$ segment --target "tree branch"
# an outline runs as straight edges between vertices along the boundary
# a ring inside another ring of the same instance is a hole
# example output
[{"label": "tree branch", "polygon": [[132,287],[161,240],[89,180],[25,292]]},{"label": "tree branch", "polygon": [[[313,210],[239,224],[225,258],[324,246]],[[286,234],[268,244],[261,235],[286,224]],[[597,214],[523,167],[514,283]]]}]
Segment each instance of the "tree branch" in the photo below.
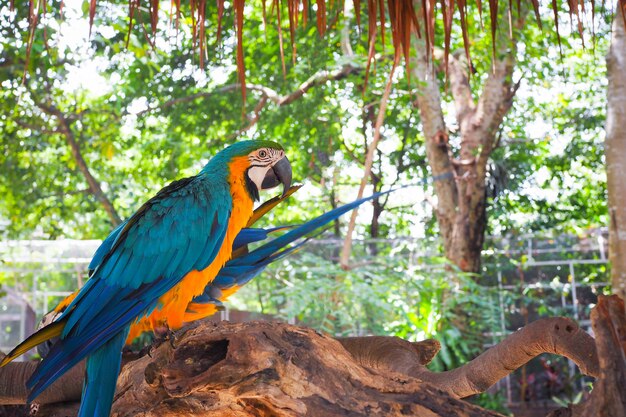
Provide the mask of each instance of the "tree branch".
[{"label": "tree branch", "polygon": [[39,132],[43,134],[47,134],[51,135],[61,133],[57,130],[53,130],[37,125],[27,122],[22,121],[18,119],[15,119],[16,124],[23,128],[28,129]]},{"label": "tree branch", "polygon": [[[468,153],[475,155],[476,148],[480,147],[479,157],[477,161],[477,175],[481,180],[484,176],[487,162],[496,142],[496,133],[504,118],[512,106],[513,99],[520,84],[511,81],[516,60],[517,42],[505,36],[501,36],[497,43],[499,47],[498,56],[504,57],[494,61],[492,70],[488,76],[474,113],[471,118],[471,125],[466,127],[468,134],[471,129],[478,131],[478,135],[482,140],[472,149],[468,149]],[[524,26],[526,17],[529,11],[528,4],[519,9],[519,16],[515,21],[513,29],[518,31]],[[460,155],[464,158],[468,155]]]},{"label": "tree branch", "polygon": [[[363,365],[377,369],[389,370],[415,377],[433,384],[458,398],[462,398],[486,391],[489,387],[533,358],[543,353],[553,353],[568,357],[574,361],[583,373],[596,377],[599,373],[598,357],[596,350],[594,339],[580,328],[573,320],[557,317],[537,320],[514,333],[467,364],[453,370],[439,373],[428,370],[425,365],[424,353],[419,346],[399,338],[388,337],[373,341],[371,337],[355,338],[348,343],[340,339],[343,345]],[[436,346],[430,345],[426,351],[428,358]]]},{"label": "tree branch", "polygon": [[[150,106],[146,109],[136,113],[138,117],[143,116],[148,113],[167,108],[177,105],[193,101],[199,98],[208,98],[214,95],[239,90],[242,84],[236,83],[225,85],[208,92],[200,92],[187,96],[174,98],[154,106]],[[278,103],[280,96],[276,91],[260,85],[252,84],[246,84],[246,89],[259,92],[265,97],[271,101]]]},{"label": "tree branch", "polygon": [[267,96],[263,96],[259,101],[255,107],[254,107],[252,115],[249,119],[249,123],[245,126],[229,136],[229,139],[234,139],[238,137],[249,130],[256,125],[260,117],[260,113],[265,106],[268,100]]},{"label": "tree branch", "polygon": [[343,14],[344,22],[341,31],[341,39],[340,44],[342,52],[345,57],[352,58],[354,55],[354,53],[350,42],[351,22],[353,15],[354,10],[354,6],[353,2],[348,1],[343,3]]},{"label": "tree branch", "polygon": [[[27,361],[25,362],[12,362],[1,368],[0,369],[0,404],[4,405],[19,404],[25,404],[29,391],[26,387],[26,382],[36,369],[39,362]],[[81,396],[83,378],[85,370],[85,362],[83,361],[67,372],[48,388],[36,399],[37,403],[43,404],[70,401],[78,401]]]},{"label": "tree branch", "polygon": [[[362,68],[351,64],[347,64],[340,68],[332,71],[324,70],[319,71],[297,87],[294,91],[285,95],[281,95],[276,91],[266,86],[255,84],[246,84],[246,89],[260,93],[263,99],[268,100],[279,106],[284,106],[290,104],[300,98],[309,90],[328,81],[336,81],[345,78],[349,75],[361,71]],[[141,116],[162,109],[185,103],[201,98],[207,98],[214,95],[239,90],[242,84],[234,83],[219,87],[211,91],[196,93],[188,96],[175,98],[150,107],[135,114]]]},{"label": "tree branch", "polygon": [[[511,52],[503,60],[494,62],[494,71],[490,73],[486,81],[475,111],[471,118],[470,125],[462,126],[469,136],[474,136],[480,138],[479,142],[467,148],[467,154],[475,155],[475,148],[480,148],[478,163],[479,178],[495,145],[496,132],[510,108],[517,88],[511,81],[515,60],[514,52]],[[471,129],[477,131],[475,135],[470,134]],[[510,46],[515,52],[516,47]]]},{"label": "tree branch", "polygon": [[597,345],[599,360],[599,376],[595,382],[589,399],[584,403],[572,405],[566,409],[556,410],[547,417],[614,417],[626,415],[626,367],[626,315],[624,301],[616,295],[606,296],[600,295],[596,306],[591,312],[591,319]]},{"label": "tree branch", "polygon": [[[389,371],[419,379],[447,392],[453,397],[461,398],[481,392],[537,355],[544,353],[555,353],[572,359],[585,374],[598,377],[601,365],[603,370],[610,370],[618,376],[624,373],[616,358],[625,358],[618,347],[626,327],[623,303],[619,298],[622,306],[604,308],[601,300],[592,314],[597,334],[615,341],[613,347],[600,350],[600,365],[594,339],[578,327],[572,320],[560,317],[541,319],[528,325],[514,333],[467,364],[454,370],[438,373],[430,371],[425,367],[440,350],[439,342],[432,340],[411,342],[395,337],[374,336],[337,339],[360,366],[374,369],[381,384],[388,379],[398,380]],[[285,360],[294,366],[290,354],[276,354],[277,348],[261,353],[255,350],[251,353],[243,346],[251,346],[238,339],[251,337],[251,343],[267,344],[270,339],[280,344],[282,352],[302,350],[302,342],[288,335],[299,334],[298,338],[315,333],[309,329],[273,323],[222,324],[218,326],[209,322],[199,321],[180,331],[181,342],[179,349],[166,344],[151,348],[152,357],[125,358],[125,362],[131,361],[121,374],[116,398],[127,396],[127,400],[143,402],[155,395],[161,399],[161,384],[174,395],[180,392],[180,383],[193,392],[198,369],[204,369],[220,357],[239,357],[232,363],[214,368],[218,374],[230,378],[235,374],[247,381],[250,377],[247,372],[257,373],[261,363],[271,364]],[[25,382],[37,365],[33,362],[20,362],[0,369],[0,404],[23,404],[26,397]],[[83,369],[76,367],[36,400],[39,404],[61,401],[75,401],[80,397]],[[613,330],[604,331],[596,326],[598,314],[603,317],[610,314],[616,324]],[[333,354],[329,357],[342,356],[341,351],[333,350],[333,340],[325,337],[313,343]],[[158,369],[173,357],[181,362],[169,369]],[[626,381],[614,380],[620,384],[606,385],[607,389],[620,390]],[[186,362],[184,354],[197,354],[197,361]],[[216,349],[228,348],[228,354],[212,352],[211,346]],[[321,365],[311,362],[306,369],[318,370]],[[350,366],[348,360],[336,358],[343,366]],[[350,374],[354,378],[360,371],[354,368]],[[322,361],[326,359],[316,356],[309,360]],[[208,383],[220,384],[210,377]],[[253,391],[260,389],[260,385],[250,387]],[[251,364],[253,369],[247,369],[245,363]],[[126,394],[131,388],[136,394]],[[202,351],[208,345],[209,352]]]},{"label": "tree branch", "polygon": [[357,72],[361,70],[361,68],[348,63],[341,68],[331,71],[324,70],[320,71],[312,76],[298,87],[296,90],[289,94],[281,97],[278,102],[279,106],[287,105],[300,98],[309,90],[314,87],[325,83],[328,81],[335,81],[343,79],[349,75]]},{"label": "tree branch", "polygon": [[52,105],[45,105],[41,103],[36,104],[41,110],[50,115],[56,117],[58,125],[58,133],[63,134],[70,149],[72,155],[79,169],[85,178],[91,191],[96,198],[102,205],[114,226],[119,225],[122,221],[110,200],[106,196],[101,187],[99,182],[92,175],[81,153],[80,148],[70,127],[70,122],[59,109]]},{"label": "tree branch", "polygon": [[345,141],[345,139],[342,135],[340,139],[342,142],[342,144],[347,154],[353,161],[363,165],[365,164],[365,161],[356,155],[353,150],[349,147]]},{"label": "tree branch", "polygon": [[[357,199],[362,198],[364,191],[369,179],[373,163],[374,153],[377,148],[381,135],[380,129],[383,123],[388,100],[390,94],[394,73],[398,61],[397,57],[390,72],[388,81],[380,104],[373,135],[372,141],[368,147],[365,163],[364,172],[357,195]],[[356,208],[352,211],[340,257],[340,266],[344,269],[348,269],[352,246],[352,235],[356,224],[356,220],[358,213],[358,208]]]}]

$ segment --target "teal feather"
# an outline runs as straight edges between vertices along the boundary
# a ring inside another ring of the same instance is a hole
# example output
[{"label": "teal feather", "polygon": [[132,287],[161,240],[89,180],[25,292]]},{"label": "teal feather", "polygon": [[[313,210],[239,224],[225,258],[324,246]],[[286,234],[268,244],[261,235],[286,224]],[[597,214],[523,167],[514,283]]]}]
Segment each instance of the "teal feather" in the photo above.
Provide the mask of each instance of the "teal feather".
[{"label": "teal feather", "polygon": [[116,383],[121,363],[121,352],[128,334],[128,328],[107,342],[88,357],[86,365],[85,380],[83,388],[80,411],[77,417],[107,416],[109,415],[115,391]]}]

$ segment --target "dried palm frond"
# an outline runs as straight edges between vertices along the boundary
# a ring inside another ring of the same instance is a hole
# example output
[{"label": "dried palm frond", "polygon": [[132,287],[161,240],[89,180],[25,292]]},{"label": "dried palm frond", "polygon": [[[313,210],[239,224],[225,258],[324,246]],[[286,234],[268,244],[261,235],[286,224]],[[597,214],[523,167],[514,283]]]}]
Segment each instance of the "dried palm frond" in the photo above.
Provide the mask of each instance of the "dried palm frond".
[{"label": "dried palm frond", "polygon": [[[444,60],[447,67],[456,8],[459,18],[465,51],[469,62],[470,54],[467,18],[468,14],[468,0],[367,0],[367,23],[369,48],[367,66],[368,71],[375,54],[375,38],[379,35],[384,46],[387,27],[390,28],[395,59],[403,55],[408,70],[412,36],[416,35],[423,39],[430,57],[433,52],[437,9],[441,10],[444,36]],[[309,8],[314,6],[307,0],[272,0],[270,14],[275,16],[283,74],[286,72],[282,29],[283,21],[281,13],[286,2],[292,57],[295,64],[297,27],[308,23]],[[189,0],[192,23],[193,45],[199,49],[199,63],[203,68],[206,51],[206,0]],[[244,42],[243,40],[245,0],[232,0],[232,7],[237,41],[236,56],[238,76],[245,102],[245,81]],[[315,0],[316,23],[318,32],[322,37],[329,28],[328,15],[342,13],[341,0]],[[582,15],[591,10],[592,27],[595,21],[595,0],[586,8],[584,0],[567,0],[568,12],[573,24],[574,19],[584,46]],[[27,61],[31,51],[35,32],[40,20],[40,13],[45,13],[45,0],[29,0],[29,37],[27,51]],[[502,0],[489,0],[490,30],[495,54],[498,14]],[[226,6],[226,0],[217,0],[217,30],[215,34],[219,45]],[[152,35],[155,36],[158,22],[159,0],[149,0],[149,7]],[[557,39],[560,49],[561,43],[558,21],[560,12],[557,0],[551,0]],[[136,12],[141,0],[129,0],[129,40]],[[361,28],[361,0],[342,0],[353,1],[357,26]],[[107,0],[89,0],[89,23],[93,25],[97,3]],[[176,16],[176,26],[180,24],[181,0],[171,0],[171,6]],[[538,0],[530,0],[537,22],[541,26]],[[267,28],[268,14],[265,0],[261,0],[263,9],[263,22]],[[475,0],[475,6],[480,16],[481,26],[483,6],[481,0]],[[619,0],[619,6],[626,11],[626,0]],[[510,0],[507,6],[510,12],[513,6]],[[522,0],[517,0],[518,10]]]}]

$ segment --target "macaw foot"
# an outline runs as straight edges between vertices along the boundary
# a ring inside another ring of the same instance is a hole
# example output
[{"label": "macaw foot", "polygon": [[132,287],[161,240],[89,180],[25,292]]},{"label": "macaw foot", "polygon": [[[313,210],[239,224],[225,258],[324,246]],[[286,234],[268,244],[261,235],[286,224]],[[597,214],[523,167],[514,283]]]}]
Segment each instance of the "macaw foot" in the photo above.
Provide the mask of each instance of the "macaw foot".
[{"label": "macaw foot", "polygon": [[153,329],[154,336],[154,340],[151,348],[154,349],[166,342],[169,342],[172,348],[176,350],[176,335],[174,331],[170,329],[167,325],[162,325]]},{"label": "macaw foot", "polygon": [[167,339],[169,340],[170,346],[173,348],[171,349],[175,349],[177,348],[176,343],[176,336],[175,332],[170,330],[168,334]]}]

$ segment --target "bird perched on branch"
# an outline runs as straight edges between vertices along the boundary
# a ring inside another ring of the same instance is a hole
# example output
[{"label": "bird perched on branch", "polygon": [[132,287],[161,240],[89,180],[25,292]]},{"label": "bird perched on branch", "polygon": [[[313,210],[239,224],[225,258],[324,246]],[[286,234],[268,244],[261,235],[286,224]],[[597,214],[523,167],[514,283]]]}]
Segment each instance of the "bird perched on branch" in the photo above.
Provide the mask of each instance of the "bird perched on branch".
[{"label": "bird perched on branch", "polygon": [[[209,316],[220,309],[223,301],[261,272],[269,264],[300,248],[308,239],[310,235],[345,213],[389,191],[363,198],[339,207],[301,225],[276,227],[268,229],[251,228],[255,222],[297,190],[299,186],[290,187],[291,173],[286,158],[271,162],[266,172],[253,171],[255,164],[245,170],[238,166],[238,172],[243,172],[245,189],[254,200],[258,197],[258,190],[284,184],[283,194],[264,203],[248,216],[247,225],[232,238],[234,228],[227,228],[222,237],[222,246],[219,250],[212,246],[206,247],[218,255],[202,272],[207,283],[202,292],[190,298],[188,292],[174,284],[169,294],[152,299],[152,303],[128,323],[129,311],[138,311],[133,303],[146,303],[147,295],[156,293],[153,288],[160,289],[159,283],[144,279],[137,288],[126,290],[116,282],[93,283],[99,280],[107,280],[102,271],[108,262],[120,262],[119,256],[112,261],[111,257],[120,251],[120,246],[130,238],[133,243],[141,242],[140,236],[129,234],[136,222],[147,221],[135,219],[145,211],[159,209],[145,206],[161,204],[167,207],[174,207],[154,200],[164,199],[173,191],[181,189],[186,185],[175,182],[160,192],[132,217],[113,231],[97,250],[89,266],[90,278],[85,287],[68,297],[54,309],[50,323],[14,349],[0,365],[5,364],[38,344],[45,342],[42,352],[44,359],[28,384],[32,389],[29,401],[33,399],[63,373],[85,356],[89,354],[85,387],[79,415],[105,416],[109,414],[119,367],[119,354],[126,336],[128,341],[145,331],[161,327],[176,329],[184,322],[189,322]],[[82,314],[91,314],[90,319],[105,332],[119,329],[121,323],[127,323],[107,342],[100,341],[105,338],[89,328],[90,323],[76,319],[77,330],[65,331],[68,322],[82,308]],[[109,311],[102,300],[96,300],[97,307],[112,320],[118,319],[109,326],[88,310],[89,297],[104,295],[113,304],[112,309],[125,314],[121,320]],[[188,299],[185,310],[171,308],[170,303],[180,301],[170,293],[178,288]],[[252,250],[248,249],[249,244],[266,240],[273,233],[286,230],[284,234],[267,242]],[[214,275],[215,264],[227,254],[233,257]],[[232,204],[229,224],[233,222],[233,214],[240,191],[231,194]],[[198,274],[199,269],[191,269],[178,282],[183,283]],[[157,234],[147,232],[148,240],[153,239],[160,243]],[[80,344],[81,335],[86,338],[87,347]],[[232,251],[227,251],[222,247],[231,244]],[[94,288],[91,293],[84,294],[85,288]],[[169,224],[174,225],[177,219],[169,219]],[[146,270],[153,274],[155,266]],[[207,171],[210,162],[199,175]],[[173,312],[176,320],[169,320]],[[125,270],[114,270],[123,275]],[[216,229],[214,220],[211,233]],[[129,280],[138,279],[130,274]],[[162,208],[158,213],[164,216]],[[121,308],[115,302],[123,303]],[[156,262],[163,262],[153,257]]]},{"label": "bird perched on branch", "polygon": [[[237,275],[233,277],[233,269],[228,267],[235,259],[248,254],[248,245],[257,242],[267,239],[270,234],[297,227],[295,226],[284,226],[267,229],[251,228],[255,223],[276,206],[284,201],[299,189],[301,185],[292,186],[281,195],[272,198],[255,209],[245,228],[240,231],[233,241],[231,260],[220,271],[214,280],[207,285],[204,292],[193,299],[189,304],[182,321],[186,323],[210,316],[223,308],[222,303],[242,286],[259,273],[270,263],[292,252],[302,245],[304,241],[291,245],[297,240],[303,237],[305,233],[292,234],[292,238],[281,247],[276,247],[275,252],[261,260],[248,264],[246,268],[237,268]],[[136,338],[144,332],[151,331],[158,333],[164,330],[177,330],[170,327],[162,309],[156,308],[150,314],[139,318],[132,323],[126,343],[129,344]],[[110,233],[96,251],[88,267],[89,278],[91,277],[106,253],[111,247],[123,225],[121,225]],[[65,298],[41,319],[39,329],[57,321],[78,294],[78,290]],[[51,338],[37,346],[37,350],[42,358],[46,356],[54,343],[59,338]],[[325,221],[320,227],[337,218],[339,214]],[[304,230],[305,225],[297,226],[298,230]],[[271,243],[263,247],[275,247]]]},{"label": "bird perched on branch", "polygon": [[[259,274],[271,263],[281,259],[301,248],[312,233],[316,234],[331,222],[352,209],[383,194],[379,193],[355,201],[336,208],[300,225],[280,226],[267,229],[253,228],[254,224],[267,213],[298,190],[302,186],[292,186],[286,193],[266,201],[255,210],[246,228],[242,229],[233,242],[232,258],[224,266],[213,281],[206,286],[205,291],[190,302],[185,313],[184,322],[189,323],[212,315],[221,309],[224,301]],[[150,315],[137,320],[132,324],[127,341],[128,344],[143,332],[168,329],[167,318],[162,315],[161,310],[155,309]],[[59,317],[75,296],[77,292],[65,299],[44,317],[45,324],[49,324]],[[54,340],[50,340],[38,346],[38,351],[42,357],[46,356]],[[93,270],[101,260],[97,251],[88,269]],[[281,231],[288,231],[283,235],[268,241],[269,237]],[[249,250],[249,245],[258,242],[265,242],[253,250]],[[106,239],[111,239],[113,234]]]},{"label": "bird perched on branch", "polygon": [[133,321],[159,308],[172,328],[181,327],[189,302],[204,291],[230,257],[235,238],[253,215],[253,202],[259,198],[260,190],[272,188],[282,183],[286,192],[291,184],[292,174],[290,165],[281,146],[272,141],[239,141],[215,155],[198,175],[175,181],[160,191],[114,232],[115,237],[103,243],[100,258],[91,277],[57,320],[34,334],[13,350],[0,364],[2,366],[39,343],[54,337],[60,337],[26,384],[30,391],[29,402],[33,400],[60,376],[86,357],[86,375],[79,413],[80,417],[105,417],[109,415],[121,361],[121,352]]}]

